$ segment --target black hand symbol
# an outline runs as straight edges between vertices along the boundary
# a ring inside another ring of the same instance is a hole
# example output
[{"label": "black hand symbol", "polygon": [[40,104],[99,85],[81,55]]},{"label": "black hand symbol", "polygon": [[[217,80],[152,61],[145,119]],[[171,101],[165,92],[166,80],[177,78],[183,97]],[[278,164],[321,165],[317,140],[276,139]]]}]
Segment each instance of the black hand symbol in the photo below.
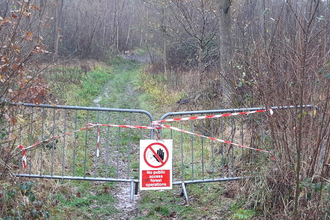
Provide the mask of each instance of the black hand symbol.
[{"label": "black hand symbol", "polygon": [[[162,149],[158,149],[160,150],[157,150],[157,155],[162,159],[160,160],[164,160],[164,151]],[[156,162],[160,162],[154,154],[153,157],[158,161]]]}]

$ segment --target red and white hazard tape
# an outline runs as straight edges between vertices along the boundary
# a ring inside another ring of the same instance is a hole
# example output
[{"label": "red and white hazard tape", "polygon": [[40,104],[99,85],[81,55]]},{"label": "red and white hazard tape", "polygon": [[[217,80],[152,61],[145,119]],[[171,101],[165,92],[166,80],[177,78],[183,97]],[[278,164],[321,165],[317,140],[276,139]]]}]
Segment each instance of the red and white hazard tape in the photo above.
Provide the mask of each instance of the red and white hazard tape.
[{"label": "red and white hazard tape", "polygon": [[161,124],[163,122],[185,121],[190,120],[195,120],[215,118],[235,116],[238,115],[244,115],[263,112],[269,111],[272,116],[274,110],[270,109],[264,109],[262,110],[251,111],[247,112],[229,113],[218,115],[210,115],[182,118],[166,119],[152,122],[152,126],[147,126],[125,125],[103,124],[98,124],[88,123],[86,127],[70,132],[60,135],[52,137],[36,143],[25,148],[21,144],[19,147],[22,153],[22,162],[23,168],[27,167],[26,151],[31,148],[41,144],[46,143],[52,140],[61,138],[61,137],[91,128],[97,127],[97,149],[96,154],[99,158],[100,148],[100,126],[113,127],[126,128],[149,129],[159,129],[166,128],[193,135],[224,143],[240,147],[258,151],[267,153],[271,154],[271,152],[264,150],[246,146],[219,139],[198,134],[167,125]]},{"label": "red and white hazard tape", "polygon": [[58,139],[67,135],[75,133],[81,131],[98,126],[96,125],[88,125],[87,127],[81,128],[81,129],[66,133],[56,136],[46,139],[36,143],[25,148],[25,150],[27,150],[31,148],[41,144],[43,143],[47,143],[52,140],[57,139]]},{"label": "red and white hazard tape", "polygon": [[238,144],[223,140],[199,134],[188,131],[178,128],[167,125],[161,124],[159,124],[159,126],[170,129],[185,133],[193,135],[200,137],[206,138],[212,140],[228,144],[236,146],[243,148],[245,148],[258,151],[261,152],[263,152],[271,154],[271,152],[269,151],[256,148],[246,146],[239,144]]},{"label": "red and white hazard tape", "polygon": [[219,115],[212,115],[198,116],[182,118],[167,119],[156,121],[157,123],[166,122],[182,121],[191,120],[207,119],[214,118],[227,117],[239,115],[246,115],[256,113],[264,112],[269,111],[272,116],[273,114],[273,110],[271,109],[264,109],[262,110],[258,110],[245,112],[231,113],[227,113]]},{"label": "red and white hazard tape", "polygon": [[22,164],[23,168],[26,168],[27,166],[26,149],[21,145],[19,145],[20,150],[21,148],[22,154]]},{"label": "red and white hazard tape", "polygon": [[49,138],[36,143],[25,148],[21,145],[18,146],[22,153],[22,162],[23,168],[26,168],[27,166],[27,160],[26,151],[34,147],[43,143],[47,143],[52,140],[57,139],[58,139],[67,135],[71,134],[88,129],[96,126],[86,126],[88,127],[81,128],[81,129],[70,132],[60,135]]},{"label": "red and white hazard tape", "polygon": [[[153,122],[153,124],[157,127],[162,127],[170,129],[189,134],[201,137],[220,142],[248,149],[267,153],[271,155],[272,153],[269,151],[256,148],[250,147],[244,145],[238,144],[223,140],[195,133],[177,128],[172,126],[161,124],[161,122],[168,122],[181,121],[194,120],[207,119],[214,118],[227,117],[239,115],[245,115],[263,112],[269,111],[271,116],[272,114],[273,116],[273,110],[271,109],[262,109],[264,110],[259,110],[244,112],[233,113],[229,113],[218,115],[213,115],[199,116],[183,118],[166,119]],[[274,159],[273,155],[271,159]]]},{"label": "red and white hazard tape", "polygon": [[96,153],[97,157],[99,157],[100,147],[100,126],[97,126],[97,152]]}]

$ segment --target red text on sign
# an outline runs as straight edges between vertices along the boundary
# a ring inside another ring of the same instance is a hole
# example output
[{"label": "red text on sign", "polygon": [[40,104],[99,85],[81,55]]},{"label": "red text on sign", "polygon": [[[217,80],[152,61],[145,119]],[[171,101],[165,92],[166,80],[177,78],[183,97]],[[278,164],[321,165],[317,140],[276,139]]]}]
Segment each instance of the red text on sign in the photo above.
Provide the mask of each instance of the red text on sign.
[{"label": "red text on sign", "polygon": [[142,170],[142,187],[169,187],[170,185],[170,170]]}]

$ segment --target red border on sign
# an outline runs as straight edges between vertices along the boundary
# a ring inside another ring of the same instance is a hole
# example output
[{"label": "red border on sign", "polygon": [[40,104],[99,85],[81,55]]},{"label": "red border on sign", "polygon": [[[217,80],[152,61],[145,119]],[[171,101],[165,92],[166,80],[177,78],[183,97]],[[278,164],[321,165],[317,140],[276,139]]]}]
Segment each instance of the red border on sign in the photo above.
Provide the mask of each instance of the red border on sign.
[{"label": "red border on sign", "polygon": [[[144,160],[148,166],[152,167],[153,168],[159,168],[165,165],[168,160],[169,156],[169,152],[167,148],[164,144],[160,143],[153,143],[149,145],[148,145],[145,150],[144,153]],[[153,165],[152,165],[148,162],[146,157],[146,153],[148,150],[149,149],[150,149],[154,155],[161,163],[161,164],[157,166]],[[166,151],[166,157],[167,157],[165,161],[162,160],[154,150],[152,147],[154,145],[159,145],[163,147]]]}]

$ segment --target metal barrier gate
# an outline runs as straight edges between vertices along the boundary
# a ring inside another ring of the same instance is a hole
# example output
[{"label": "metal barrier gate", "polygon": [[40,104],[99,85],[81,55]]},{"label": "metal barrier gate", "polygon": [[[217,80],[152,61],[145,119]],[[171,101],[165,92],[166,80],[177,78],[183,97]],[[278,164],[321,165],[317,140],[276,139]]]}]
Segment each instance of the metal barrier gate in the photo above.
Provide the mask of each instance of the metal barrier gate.
[{"label": "metal barrier gate", "polygon": [[136,190],[139,180],[139,161],[138,156],[140,139],[153,139],[153,130],[124,128],[120,127],[87,126],[88,123],[96,123],[126,125],[150,125],[153,120],[152,116],[149,112],[141,110],[100,108],[88,107],[66,106],[38,105],[32,104],[15,104],[18,119],[15,126],[10,129],[11,135],[18,137],[16,144],[20,145],[25,150],[26,168],[22,168],[21,164],[22,158],[21,152],[17,155],[18,159],[13,162],[12,167],[18,168],[14,171],[16,176],[23,177],[61,179],[97,181],[131,182],[131,201],[134,197],[134,187]]},{"label": "metal barrier gate", "polygon": [[[170,122],[170,126],[182,130],[187,131],[190,133],[178,132],[174,129],[166,130],[162,129],[162,139],[173,139],[173,184],[182,185],[182,195],[184,195],[187,203],[189,203],[186,184],[239,180],[249,178],[256,175],[256,172],[261,165],[270,160],[271,155],[265,151],[271,152],[272,141],[270,133],[270,124],[268,120],[271,115],[269,111],[282,111],[288,109],[293,109],[297,110],[299,106],[281,106],[283,107],[261,108],[229,109],[181,112],[173,112],[162,115],[161,120],[165,121],[169,118],[176,118]],[[199,120],[180,120],[180,118],[193,118],[204,115],[223,115],[220,117],[212,117]],[[303,108],[317,108],[316,106],[308,105],[304,105]],[[244,146],[251,146],[256,149],[245,148]],[[211,139],[219,139],[224,140],[219,142]],[[256,114],[249,114],[256,111]],[[210,139],[205,137],[213,137]]]},{"label": "metal barrier gate", "polygon": [[[26,104],[15,104],[17,119],[15,126],[10,127],[8,132],[17,137],[16,144],[20,145],[22,150],[10,166],[14,168],[14,175],[22,177],[99,181],[130,182],[130,197],[132,201],[137,193],[139,180],[139,139],[154,139],[154,129],[142,129],[155,123],[151,114],[145,110],[101,108],[69,106],[61,106]],[[249,146],[269,151],[272,145],[267,120],[270,115],[265,108],[246,108],[244,109],[232,109],[180,112],[173,112],[163,115],[160,120],[172,127],[190,132],[191,133],[179,132],[172,129],[161,128],[159,138],[165,139],[173,139],[173,184],[181,185],[187,203],[189,202],[185,184],[238,180],[254,176],[253,169],[269,158],[269,154],[242,147],[238,147],[234,145]],[[206,115],[216,115],[241,113],[259,111],[263,113],[252,114],[248,113],[232,117],[214,117],[201,120],[174,120],[170,122],[165,122],[169,118],[176,118]],[[285,106],[283,107],[271,107],[272,110],[292,109],[296,106]],[[25,170],[21,167],[22,153],[27,162]],[[220,142],[206,138],[215,137],[225,141]],[[100,126],[100,124],[111,125],[115,126]],[[307,104],[307,108],[316,107]]]}]

